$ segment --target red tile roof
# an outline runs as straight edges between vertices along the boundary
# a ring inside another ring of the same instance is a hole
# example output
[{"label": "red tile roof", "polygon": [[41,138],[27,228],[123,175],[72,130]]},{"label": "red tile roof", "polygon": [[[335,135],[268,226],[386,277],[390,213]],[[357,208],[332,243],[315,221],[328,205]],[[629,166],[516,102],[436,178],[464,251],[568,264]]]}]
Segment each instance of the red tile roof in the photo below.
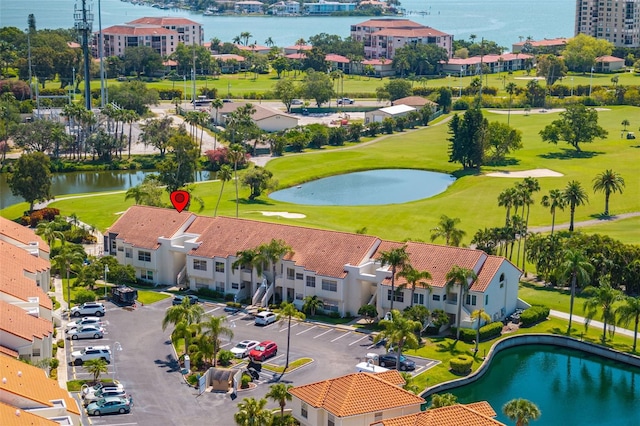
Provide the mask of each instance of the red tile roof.
[{"label": "red tile roof", "polygon": [[120,35],[136,36],[157,35],[173,35],[178,36],[178,33],[174,30],[167,29],[160,26],[143,26],[121,25],[116,25],[103,29],[103,34]]},{"label": "red tile roof", "polygon": [[614,62],[622,62],[626,61],[622,58],[615,57],[610,55],[604,55],[606,56],[601,56],[596,58],[596,63],[605,62],[609,63]]},{"label": "red tile roof", "polygon": [[372,33],[372,36],[399,37],[414,38],[431,37],[448,36],[449,34],[437,30],[430,27],[412,28],[399,28],[386,28],[376,32]]},{"label": "red tile roof", "polygon": [[245,61],[245,57],[235,54],[215,54],[211,56],[215,59],[222,60],[220,61],[226,62],[231,60],[235,60],[239,62],[241,62]]},{"label": "red tile roof", "polygon": [[293,53],[285,55],[286,58],[289,59],[302,60],[306,58],[306,54],[301,52],[299,53]]},{"label": "red tile roof", "polygon": [[335,54],[328,54],[325,56],[325,60],[330,62],[343,63],[350,63],[349,59],[341,55]]},{"label": "red tile roof", "polygon": [[0,345],[0,353],[3,354],[7,355],[14,358],[18,358],[19,354],[18,352],[12,349]]},{"label": "red tile roof", "polygon": [[424,399],[418,396],[382,379],[377,375],[366,373],[353,373],[341,377],[291,388],[290,393],[311,406],[324,409],[337,417],[344,417],[388,410],[395,408],[417,406],[424,403]]},{"label": "red tile roof", "polygon": [[[12,262],[21,266],[22,270],[32,273],[43,272],[50,269],[50,262],[42,258],[33,255],[21,248],[0,240],[0,258],[4,262]],[[5,265],[1,262],[0,262],[3,266]]]},{"label": "red tile roof", "polygon": [[[33,281],[21,275],[19,269],[12,267],[13,271],[7,273],[8,269],[4,269],[4,267],[9,265],[3,263],[3,272],[0,276],[0,292],[26,302],[32,297],[38,297],[38,305],[49,310],[53,310],[53,303],[47,294]],[[0,257],[0,264],[2,264],[2,260]]]},{"label": "red tile roof", "polygon": [[478,426],[505,426],[504,424],[494,419],[496,414],[492,407],[485,401],[464,405],[460,404],[444,407],[432,409],[422,412],[384,420],[375,423],[376,426]]},{"label": "red tile roof", "polygon": [[148,25],[169,26],[183,26],[187,25],[194,26],[192,25],[199,26],[202,24],[185,18],[177,17],[143,17],[127,23],[128,24],[135,25],[144,24]]},{"label": "red tile roof", "polygon": [[478,277],[476,281],[474,282],[470,288],[471,291],[484,292],[488,287],[491,281],[503,263],[504,262],[509,262],[508,260],[501,257],[493,256],[488,256],[486,260],[482,265],[481,269],[477,275]]},{"label": "red tile roof", "polygon": [[118,238],[122,238],[125,242],[140,248],[155,249],[159,247],[158,238],[161,237],[171,238],[185,225],[188,220],[193,219],[194,214],[187,211],[180,213],[173,209],[139,206],[132,206],[129,210],[118,219],[106,232],[118,234]]},{"label": "red tile roof", "polygon": [[305,51],[310,50],[314,47],[311,45],[292,45],[294,46],[285,47],[284,50],[290,50]]},{"label": "red tile roof", "polygon": [[547,39],[536,41],[533,40],[514,43],[513,46],[524,46],[526,43],[530,43],[532,47],[544,47],[561,46],[566,44],[568,40],[567,38],[556,38],[554,39]]},{"label": "red tile roof", "polygon": [[532,55],[524,54],[518,54],[506,53],[508,54],[497,55],[493,55],[475,56],[467,58],[451,58],[446,61],[441,61],[442,64],[455,65],[476,65],[482,63],[496,63],[500,62],[500,57],[504,61],[511,61],[519,59],[522,60],[528,59],[532,59],[534,57]]},{"label": "red tile roof", "polygon": [[49,253],[50,249],[47,243],[32,230],[24,226],[18,224],[10,220],[0,216],[0,234],[23,244],[28,244],[32,242],[38,242],[38,248],[43,251]]},{"label": "red tile roof", "polygon": [[386,59],[384,61],[381,59],[368,59],[363,61],[362,62],[363,65],[386,65],[391,67],[393,63],[392,64],[392,60]]},{"label": "red tile roof", "polygon": [[246,46],[241,44],[234,44],[239,50],[244,51],[251,52],[270,51],[270,48],[266,46],[256,45],[250,45]]},{"label": "red tile roof", "polygon": [[0,300],[0,330],[4,331],[11,334],[19,337],[25,340],[33,341],[35,337],[41,339],[53,334],[53,323],[42,318],[33,317],[21,308]]},{"label": "red tile roof", "polygon": [[373,19],[354,25],[357,27],[364,27],[387,28],[399,28],[403,27],[410,28],[418,28],[423,27],[423,25],[407,19],[381,18],[383,19]]},{"label": "red tile roof", "polygon": [[17,407],[0,402],[0,416],[3,426],[60,426],[60,423],[48,419],[29,412],[30,411],[22,410]]},{"label": "red tile roof", "polygon": [[398,370],[390,370],[378,373],[374,373],[375,376],[387,382],[397,386],[403,386],[406,382],[405,380]]},{"label": "red tile roof", "polygon": [[436,105],[438,104],[428,99],[421,96],[410,96],[394,100],[392,103],[394,105],[407,105],[415,107],[429,105]]}]

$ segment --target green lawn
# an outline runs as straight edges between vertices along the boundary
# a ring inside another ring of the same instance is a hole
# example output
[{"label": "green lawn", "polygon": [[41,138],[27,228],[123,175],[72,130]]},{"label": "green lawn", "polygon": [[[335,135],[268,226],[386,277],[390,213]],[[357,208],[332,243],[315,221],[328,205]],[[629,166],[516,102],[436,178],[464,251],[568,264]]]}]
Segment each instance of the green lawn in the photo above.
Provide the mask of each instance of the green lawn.
[{"label": "green lawn", "polygon": [[589,234],[604,234],[628,244],[640,244],[640,216],[621,220],[618,221],[606,222],[582,228],[582,232]]},{"label": "green lawn", "polygon": [[148,305],[165,299],[171,297],[170,295],[150,290],[144,290],[138,289],[138,301],[143,304]]}]

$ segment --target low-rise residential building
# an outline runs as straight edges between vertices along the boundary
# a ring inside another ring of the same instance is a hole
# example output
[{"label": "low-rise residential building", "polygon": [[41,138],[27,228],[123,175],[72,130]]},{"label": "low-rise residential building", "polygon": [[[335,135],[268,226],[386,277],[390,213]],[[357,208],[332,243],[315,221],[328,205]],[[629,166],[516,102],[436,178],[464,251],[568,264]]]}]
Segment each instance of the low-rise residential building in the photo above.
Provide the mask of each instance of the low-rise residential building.
[{"label": "low-rise residential building", "polygon": [[[255,111],[252,116],[254,123],[262,130],[268,132],[276,132],[292,128],[298,126],[298,117],[286,113],[282,111],[266,107],[256,104],[251,104]],[[211,114],[213,122],[218,125],[225,125],[228,117],[239,108],[248,104],[243,102],[235,102],[231,103],[226,103],[218,110],[212,109]]]},{"label": "low-rise residential building", "polygon": [[356,10],[357,3],[349,3],[345,2],[333,1],[319,0],[318,2],[308,3],[303,3],[302,6],[303,13],[306,15],[318,16],[319,15],[330,15],[337,12],[348,12]]},{"label": "low-rise residential building", "polygon": [[292,0],[286,1],[279,1],[269,6],[268,13],[281,16],[296,15],[300,15],[300,2]]},{"label": "low-rise residential building", "polygon": [[[123,56],[126,48],[145,46],[150,47],[163,57],[173,54],[179,43],[179,37],[176,31],[157,26],[138,26],[125,24],[123,25],[116,25],[103,29],[103,54],[105,57],[114,56]],[[97,56],[97,37],[94,37],[94,55]]]},{"label": "low-rise residential building", "polygon": [[283,50],[285,55],[303,53],[306,51],[310,50],[314,47],[310,45],[294,45],[292,46],[284,47]]},{"label": "low-rise residential building", "polygon": [[245,69],[245,57],[235,54],[212,54],[212,59],[217,61],[220,68],[221,73],[226,74],[231,74],[236,73]]},{"label": "low-rise residential building", "polygon": [[407,116],[411,111],[418,111],[414,107],[402,104],[397,104],[397,105],[381,108],[377,110],[369,111],[365,112],[365,124],[372,122],[382,122],[386,118],[395,118]]},{"label": "low-rise residential building", "polygon": [[482,69],[482,64],[486,65],[489,73],[494,73],[523,70],[534,65],[534,56],[527,54],[519,53],[507,53],[499,55],[494,54],[464,58],[451,58],[440,63],[442,73],[449,73],[454,76],[466,75],[464,76],[477,75],[488,72]]},{"label": "low-rise residential building", "polygon": [[616,57],[609,55],[604,56],[596,57],[594,71],[597,72],[613,72],[621,70],[625,67],[625,59]]},{"label": "low-rise residential building", "polygon": [[391,102],[391,105],[405,105],[413,107],[417,109],[421,109],[425,107],[430,107],[433,113],[438,109],[438,104],[424,97],[420,96],[411,96],[398,99]]},{"label": "low-rise residential building", "polygon": [[52,346],[54,342],[53,335],[53,323],[49,320],[31,315],[19,306],[0,300],[0,346],[16,353],[18,357],[29,361],[36,362],[52,357]]},{"label": "low-rise residential building", "polygon": [[244,1],[238,1],[235,3],[234,10],[236,13],[255,14],[260,14],[264,13],[264,3],[258,1],[252,0],[246,0]]},{"label": "low-rise residential building", "polygon": [[363,69],[363,73],[368,75],[366,66],[371,66],[373,72],[372,75],[378,77],[382,77],[391,76],[395,75],[395,70],[393,66],[393,62],[385,58],[381,58],[377,59],[369,59],[362,61]]},{"label": "low-rise residential building", "polygon": [[31,229],[10,220],[0,216],[0,240],[21,248],[33,255],[37,257],[49,260],[50,254],[50,247],[46,242]]},{"label": "low-rise residential building", "polygon": [[512,53],[518,53],[524,51],[527,53],[536,53],[540,52],[545,53],[551,53],[560,54],[565,47],[569,39],[565,38],[553,38],[555,39],[531,40],[521,41],[512,45]]},{"label": "low-rise residential building", "polygon": [[463,425],[484,426],[505,426],[505,424],[494,419],[497,415],[489,403],[484,401],[467,404],[459,404],[437,408],[433,408],[423,412],[408,415],[384,420],[374,423],[370,426],[459,426]]},{"label": "low-rise residential building", "polygon": [[145,17],[134,20],[127,23],[128,25],[139,26],[158,26],[166,29],[175,31],[178,35],[178,41],[186,45],[202,45],[204,42],[204,30],[201,24],[192,20],[180,17],[166,17]]},{"label": "low-rise residential building", "polygon": [[42,289],[49,290],[51,264],[49,260],[35,256],[31,253],[34,253],[33,246],[16,246],[0,240],[0,264],[2,265],[3,275],[9,276],[7,271],[12,267],[17,275],[23,276],[33,281],[33,283]]}]

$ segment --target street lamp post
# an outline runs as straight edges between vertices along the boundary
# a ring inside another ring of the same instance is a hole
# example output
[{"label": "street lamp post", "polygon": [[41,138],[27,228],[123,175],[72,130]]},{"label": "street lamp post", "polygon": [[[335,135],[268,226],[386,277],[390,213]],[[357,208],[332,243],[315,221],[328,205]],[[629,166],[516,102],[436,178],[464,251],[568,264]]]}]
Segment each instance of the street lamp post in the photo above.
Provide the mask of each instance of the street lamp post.
[{"label": "street lamp post", "polygon": [[460,81],[459,94],[459,98],[461,98],[462,94],[462,81],[463,71],[463,67],[461,67],[460,70]]},{"label": "street lamp post", "polygon": [[105,296],[105,300],[107,297],[107,273],[110,272],[109,268],[107,264],[105,264],[104,271],[104,280]]},{"label": "street lamp post", "polygon": [[590,80],[589,97],[591,97],[592,91],[592,81],[594,69],[594,67],[591,67]]},{"label": "street lamp post", "polygon": [[119,352],[123,350],[121,345],[119,341],[118,343],[117,340],[114,344],[113,362],[114,368],[112,379],[115,380],[117,370],[116,367],[116,352]]}]

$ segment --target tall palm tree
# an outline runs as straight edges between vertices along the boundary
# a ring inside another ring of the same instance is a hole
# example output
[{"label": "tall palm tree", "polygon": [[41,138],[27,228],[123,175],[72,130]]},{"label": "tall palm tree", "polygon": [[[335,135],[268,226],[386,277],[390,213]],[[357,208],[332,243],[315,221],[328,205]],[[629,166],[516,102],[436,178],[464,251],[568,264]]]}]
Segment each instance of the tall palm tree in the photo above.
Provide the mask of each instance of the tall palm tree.
[{"label": "tall palm tree", "polygon": [[430,409],[438,408],[455,405],[457,404],[457,397],[449,392],[444,394],[434,394],[432,397],[432,403]]},{"label": "tall palm tree", "polygon": [[456,340],[459,340],[461,319],[461,312],[464,295],[468,292],[471,282],[477,279],[477,275],[473,270],[454,265],[450,271],[446,274],[445,278],[447,281],[446,285],[447,287],[447,292],[451,288],[457,285],[459,288],[457,298],[456,333]]},{"label": "tall palm tree", "polygon": [[234,420],[238,426],[270,426],[272,419],[272,411],[265,409],[268,400],[263,398],[259,399],[245,397],[238,405],[238,411],[234,415]]},{"label": "tall palm tree", "polygon": [[265,45],[268,47],[271,47],[275,45],[274,41],[273,41],[272,37],[269,36],[265,41]]},{"label": "tall palm tree", "polygon": [[574,301],[577,282],[584,286],[590,282],[590,276],[594,269],[592,265],[588,261],[582,251],[569,249],[564,250],[564,262],[559,266],[560,275],[564,282],[570,281],[571,290],[568,332],[569,334],[571,331]]},{"label": "tall palm tree", "polygon": [[316,295],[312,296],[306,296],[303,301],[303,306],[302,308],[303,312],[308,313],[312,316],[314,316],[317,310],[323,308],[324,304],[323,300]]},{"label": "tall palm tree", "polygon": [[63,232],[57,230],[57,224],[53,221],[42,221],[38,223],[36,228],[35,233],[44,239],[51,249],[56,240],[60,240],[64,244],[65,240]]},{"label": "tall palm tree", "polygon": [[288,318],[287,327],[287,342],[286,359],[284,368],[282,372],[281,377],[286,371],[289,365],[290,342],[290,338],[291,322],[292,317],[300,320],[304,320],[306,318],[305,314],[297,310],[297,309],[293,303],[286,302],[282,302],[280,309],[280,316],[284,316]]},{"label": "tall palm tree", "polygon": [[432,242],[439,238],[445,238],[445,245],[459,246],[463,237],[466,235],[466,232],[455,227],[460,223],[460,218],[450,218],[446,215],[442,215],[437,227],[431,229],[431,240]]},{"label": "tall palm tree", "polygon": [[566,206],[564,197],[562,191],[557,189],[553,189],[549,191],[549,195],[544,195],[541,200],[541,204],[545,207],[549,208],[550,212],[552,215],[552,220],[551,235],[553,235],[555,223],[555,217],[557,209],[564,210],[565,206]]},{"label": "tall palm tree", "polygon": [[106,360],[101,359],[89,359],[83,363],[83,367],[86,371],[88,373],[93,375],[93,382],[97,383],[101,374],[108,373],[108,369]]},{"label": "tall palm tree", "polygon": [[516,426],[527,426],[531,420],[536,420],[540,417],[541,413],[538,407],[533,403],[525,399],[513,399],[505,404],[502,409],[503,413],[510,419],[516,422]]},{"label": "tall palm tree", "polygon": [[166,312],[162,322],[162,330],[165,331],[168,325],[172,324],[178,328],[178,325],[182,323],[181,331],[185,338],[185,355],[188,351],[188,347],[187,343],[188,339],[187,334],[191,335],[191,325],[196,324],[200,322],[204,313],[202,306],[195,304],[191,304],[189,299],[185,297],[180,305],[177,305],[169,307]]},{"label": "tall palm tree", "polygon": [[619,323],[625,327],[627,327],[632,320],[634,321],[634,328],[633,351],[634,353],[636,351],[636,347],[640,320],[640,297],[631,297],[629,296],[624,299],[624,304],[620,306],[616,309],[616,313],[619,319]]},{"label": "tall palm tree", "polygon": [[224,322],[226,321],[226,317],[222,316],[221,317],[211,316],[208,320],[199,323],[199,328],[204,330],[202,334],[208,338],[213,344],[213,366],[216,367],[217,358],[217,354],[220,348],[220,337],[225,336],[230,339],[233,338],[234,332],[229,328],[224,326]]},{"label": "tall palm tree", "polygon": [[281,418],[285,417],[284,416],[284,410],[287,401],[292,401],[292,395],[288,392],[294,386],[290,384],[281,383],[277,383],[270,386],[269,391],[265,396],[265,397],[270,399],[279,404],[280,408]]},{"label": "tall palm tree", "polygon": [[197,124],[200,125],[200,137],[199,150],[199,154],[202,155],[202,149],[204,132],[205,128],[209,122],[210,118],[209,112],[205,111],[199,111],[197,114]]},{"label": "tall palm tree", "polygon": [[395,280],[398,268],[402,268],[409,263],[409,256],[406,250],[408,246],[404,245],[404,246],[386,251],[381,251],[379,259],[382,267],[389,265],[391,268],[391,298],[390,309],[392,312],[396,293],[395,284]]},{"label": "tall palm tree", "polygon": [[[523,209],[524,227],[524,246],[522,262],[522,268],[526,275],[526,242],[528,231],[528,226],[530,211],[530,207],[533,202],[533,193],[540,191],[540,185],[538,179],[531,177],[527,177],[518,185],[523,193],[523,201],[526,208],[526,218],[524,215],[524,211]],[[518,250],[518,256],[520,252],[520,244]]]},{"label": "tall palm tree", "polygon": [[237,174],[238,164],[245,158],[246,152],[242,146],[238,144],[232,144],[229,148],[228,155],[228,159],[233,163],[234,167],[235,186],[236,192],[236,219],[239,215],[239,196],[238,187],[239,183]]},{"label": "tall palm tree", "polygon": [[253,291],[254,282],[253,273],[254,269],[258,269],[258,275],[262,274],[262,263],[258,262],[259,258],[259,254],[257,249],[247,249],[242,251],[238,251],[236,254],[236,261],[233,262],[232,267],[233,270],[236,270],[240,268],[246,268],[250,269],[250,281],[251,279],[250,290],[253,295],[254,289]]},{"label": "tall palm tree", "polygon": [[474,310],[471,314],[471,320],[477,320],[476,331],[476,336],[475,347],[474,352],[477,353],[479,344],[480,332],[481,322],[483,321],[487,322],[491,321],[491,317],[488,315],[484,309]]},{"label": "tall palm tree", "polygon": [[386,339],[389,345],[395,347],[397,356],[396,363],[396,369],[400,371],[401,367],[400,359],[403,348],[416,349],[419,345],[419,341],[416,333],[422,326],[420,322],[412,320],[403,315],[399,310],[391,310],[391,320],[381,320],[379,324],[384,328],[374,339],[375,344],[380,341]]},{"label": "tall palm tree", "polygon": [[70,280],[70,273],[74,267],[80,267],[83,263],[85,258],[84,254],[76,250],[74,250],[72,245],[63,245],[58,255],[52,258],[52,262],[60,271],[62,276],[66,275],[67,281],[67,301],[69,309],[72,305],[70,287],[71,289]]},{"label": "tall palm tree", "polygon": [[132,135],[132,131],[133,123],[137,122],[137,121],[140,117],[138,113],[136,111],[132,110],[126,110],[126,112],[124,116],[124,121],[129,125],[128,142],[128,158],[132,157],[131,156]]},{"label": "tall palm tree", "polygon": [[582,187],[580,182],[573,180],[567,184],[564,190],[563,195],[564,200],[566,205],[568,205],[570,209],[570,225],[569,230],[571,233],[574,229],[574,222],[575,210],[577,206],[583,205],[588,202],[588,196],[585,191]]},{"label": "tall palm tree", "polygon": [[291,247],[283,240],[272,239],[269,243],[263,244],[258,248],[260,260],[256,261],[265,261],[269,262],[271,266],[273,291],[274,303],[275,301],[276,268],[277,262],[281,260],[287,253],[293,253]]},{"label": "tall palm tree", "polygon": [[222,183],[220,193],[216,205],[214,212],[214,217],[217,216],[217,212],[222,195],[224,189],[225,183],[231,180],[233,176],[233,171],[229,165],[224,164],[220,168],[218,173],[218,177]]},{"label": "tall palm tree", "polygon": [[607,324],[615,325],[615,318],[616,312],[614,309],[614,304],[619,301],[623,300],[624,294],[620,291],[615,289],[610,285],[608,276],[603,279],[598,287],[592,286],[587,287],[582,291],[586,295],[592,296],[584,301],[584,308],[586,312],[585,325],[587,328],[591,320],[598,314],[598,309],[602,310],[603,331],[602,342],[606,343]]},{"label": "tall palm tree", "polygon": [[[216,98],[212,100],[211,107],[216,110],[214,111],[216,112],[215,119],[215,125],[218,126],[219,124],[218,117],[219,111],[222,107],[223,109],[224,104],[223,100],[219,98]],[[214,131],[214,150],[217,149],[217,131]]]},{"label": "tall palm tree", "polygon": [[509,125],[510,121],[510,113],[512,105],[512,101],[513,95],[516,91],[517,87],[515,83],[511,82],[504,87],[506,91],[509,95],[509,101],[508,118],[507,125]]},{"label": "tall palm tree", "polygon": [[604,216],[609,216],[609,199],[611,194],[617,192],[622,193],[625,186],[625,182],[622,176],[618,173],[610,169],[608,169],[597,175],[593,180],[593,188],[594,192],[603,192],[605,195],[605,205]]},{"label": "tall palm tree", "polygon": [[431,279],[432,277],[429,271],[419,271],[409,264],[407,264],[398,274],[398,276],[404,277],[411,286],[411,297],[410,306],[414,306],[414,296],[415,292],[416,284],[420,284],[424,287],[428,289],[429,293],[431,290],[431,286],[425,281],[420,281]]},{"label": "tall palm tree", "polygon": [[514,205],[516,197],[516,192],[517,192],[515,188],[507,188],[501,192],[498,196],[498,205],[506,208],[505,226],[508,226],[510,218],[511,209]]},{"label": "tall palm tree", "polygon": [[249,32],[241,32],[240,37],[242,40],[244,45],[246,46],[249,44],[249,40],[252,36],[253,35]]}]

